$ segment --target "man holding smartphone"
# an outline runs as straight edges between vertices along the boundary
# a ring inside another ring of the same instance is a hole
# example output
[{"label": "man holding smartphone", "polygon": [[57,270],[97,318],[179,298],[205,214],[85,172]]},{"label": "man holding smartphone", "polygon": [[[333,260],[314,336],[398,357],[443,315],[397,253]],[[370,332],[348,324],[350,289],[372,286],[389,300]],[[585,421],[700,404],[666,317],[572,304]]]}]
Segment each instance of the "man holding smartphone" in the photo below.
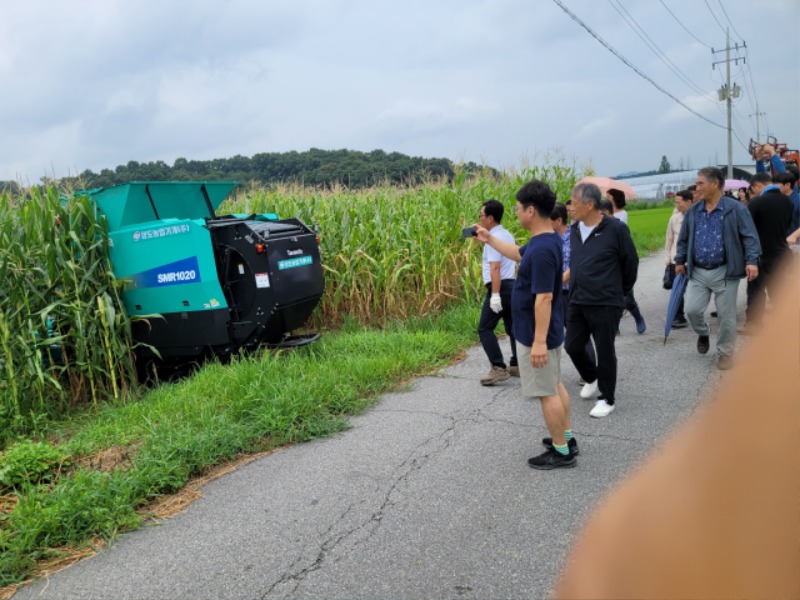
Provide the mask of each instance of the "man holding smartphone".
[{"label": "man holding smartphone", "polygon": [[482,226],[477,228],[476,239],[520,264],[512,296],[514,332],[523,360],[519,363],[523,395],[527,397],[539,397],[543,416],[550,435],[542,440],[546,452],[528,459],[529,466],[535,469],[546,470],[576,467],[577,442],[572,434],[570,420],[570,399],[561,379],[560,363],[564,338],[564,320],[562,299],[563,255],[561,238],[554,232],[550,219],[557,198],[548,185],[542,181],[532,180],[524,185],[516,194],[516,211],[520,224],[531,234],[528,242],[521,247],[500,239]]},{"label": "man holding smartphone", "polygon": [[[487,290],[478,327],[478,333],[483,348],[491,365],[490,372],[480,381],[483,386],[492,386],[507,379],[511,376],[519,376],[519,369],[517,363],[516,346],[512,329],[511,296],[514,284],[515,262],[504,256],[486,244],[483,249],[482,266],[482,275],[484,284]],[[479,224],[499,239],[514,245],[514,237],[501,224],[504,212],[504,205],[495,199],[490,199],[483,203],[479,215]],[[502,318],[504,328],[510,340],[511,356],[508,368],[504,361],[502,352],[494,330]]]}]

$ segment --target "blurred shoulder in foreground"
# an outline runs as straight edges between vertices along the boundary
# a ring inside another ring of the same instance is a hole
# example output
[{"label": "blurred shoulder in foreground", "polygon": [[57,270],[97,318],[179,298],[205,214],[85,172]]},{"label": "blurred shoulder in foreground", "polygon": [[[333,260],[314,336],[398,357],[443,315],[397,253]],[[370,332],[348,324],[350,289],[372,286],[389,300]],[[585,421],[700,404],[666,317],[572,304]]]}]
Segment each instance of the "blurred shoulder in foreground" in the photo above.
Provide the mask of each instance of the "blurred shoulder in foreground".
[{"label": "blurred shoulder in foreground", "polygon": [[800,256],[794,254],[776,274],[773,310],[765,316],[762,328],[737,357],[737,365],[722,380],[712,400],[701,406],[640,470],[618,485],[590,520],[577,540],[556,593],[556,598],[799,598],[800,588]]}]

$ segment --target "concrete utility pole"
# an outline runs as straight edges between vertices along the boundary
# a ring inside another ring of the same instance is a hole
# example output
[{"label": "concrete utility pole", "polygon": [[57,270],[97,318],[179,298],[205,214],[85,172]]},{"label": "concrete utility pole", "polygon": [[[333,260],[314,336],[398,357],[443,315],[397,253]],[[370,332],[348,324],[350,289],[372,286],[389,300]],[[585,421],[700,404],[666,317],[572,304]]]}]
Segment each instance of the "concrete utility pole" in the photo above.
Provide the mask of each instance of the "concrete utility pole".
[{"label": "concrete utility pole", "polygon": [[[732,138],[732,99],[739,97],[741,89],[736,83],[731,89],[730,74],[730,65],[731,61],[738,65],[739,60],[745,63],[745,58],[738,55],[739,50],[747,47],[744,42],[740,47],[737,41],[734,49],[738,54],[732,60],[730,42],[729,29],[726,29],[726,46],[724,51],[726,59],[712,62],[712,70],[717,64],[726,63],[726,84],[722,86],[718,92],[720,101],[726,101],[727,107],[727,147],[728,151],[727,174],[728,179],[733,179]],[[712,48],[712,56],[723,51],[723,50],[716,51]]]}]

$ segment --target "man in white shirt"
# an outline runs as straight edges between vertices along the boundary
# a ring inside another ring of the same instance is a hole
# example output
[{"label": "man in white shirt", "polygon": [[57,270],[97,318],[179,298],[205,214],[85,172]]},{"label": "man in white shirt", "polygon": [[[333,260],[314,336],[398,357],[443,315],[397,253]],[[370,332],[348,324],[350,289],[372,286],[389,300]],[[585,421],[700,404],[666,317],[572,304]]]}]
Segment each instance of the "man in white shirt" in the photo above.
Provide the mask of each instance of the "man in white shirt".
[{"label": "man in white shirt", "polygon": [[[480,381],[483,386],[491,386],[508,379],[511,376],[519,376],[515,342],[512,331],[511,298],[514,283],[516,263],[487,244],[483,247],[482,271],[483,281],[487,291],[481,314],[478,330],[480,340],[491,366],[489,373]],[[482,205],[479,215],[479,224],[491,232],[492,236],[511,244],[516,244],[513,236],[500,224],[504,213],[504,204],[491,198]],[[502,318],[504,328],[510,340],[511,358],[507,368],[494,330]]]}]

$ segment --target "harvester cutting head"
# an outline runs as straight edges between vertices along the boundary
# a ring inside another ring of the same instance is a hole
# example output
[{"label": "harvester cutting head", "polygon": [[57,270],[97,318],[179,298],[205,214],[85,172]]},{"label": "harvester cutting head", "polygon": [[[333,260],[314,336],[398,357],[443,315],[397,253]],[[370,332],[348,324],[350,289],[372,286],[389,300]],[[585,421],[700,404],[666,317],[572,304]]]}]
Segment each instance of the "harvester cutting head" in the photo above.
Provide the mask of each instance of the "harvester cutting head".
[{"label": "harvester cutting head", "polygon": [[318,339],[319,335],[290,335],[305,324],[323,294],[324,282],[316,233],[297,219],[279,220],[276,214],[216,216],[216,210],[237,183],[233,182],[135,182],[87,192],[107,219],[111,244],[110,257],[116,278],[129,280],[122,298],[129,315],[147,317],[134,320],[134,339],[156,349],[163,360],[194,359],[208,352],[225,357],[240,348],[249,348],[264,343],[277,346],[300,345]]}]

